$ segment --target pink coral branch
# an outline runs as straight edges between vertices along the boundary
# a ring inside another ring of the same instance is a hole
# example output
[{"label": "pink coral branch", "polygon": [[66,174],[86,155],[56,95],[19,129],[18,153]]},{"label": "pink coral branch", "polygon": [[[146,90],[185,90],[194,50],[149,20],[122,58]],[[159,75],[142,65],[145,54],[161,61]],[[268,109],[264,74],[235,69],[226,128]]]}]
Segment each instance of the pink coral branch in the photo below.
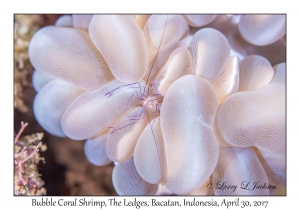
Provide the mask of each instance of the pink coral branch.
[{"label": "pink coral branch", "polygon": [[39,143],[36,147],[33,152],[21,161],[20,164],[22,164],[26,162],[28,160],[37,152],[38,152],[38,150],[41,145],[41,143]]},{"label": "pink coral branch", "polygon": [[[41,143],[39,143],[31,153],[23,159],[21,159],[21,156],[25,156],[25,152],[27,148],[26,146],[23,147],[21,151],[17,154],[15,156],[15,164],[17,165],[18,177],[19,179],[22,183],[24,185],[27,183],[25,179],[23,177],[22,172],[23,174],[24,163],[29,160],[29,159],[33,157],[34,154],[38,152],[39,148],[41,145]],[[20,136],[24,130],[28,123],[24,123],[22,120],[21,125],[21,127],[15,138],[14,143],[15,144],[17,144],[17,142]]]},{"label": "pink coral branch", "polygon": [[26,182],[23,178],[22,171],[23,173],[23,165],[20,161],[20,163],[18,163],[18,177],[19,179],[22,183],[24,186],[26,183]]},{"label": "pink coral branch", "polygon": [[[27,183],[23,178],[22,174],[24,165],[24,163],[30,159],[34,154],[38,152],[39,148],[41,145],[41,143],[39,143],[34,150],[35,151],[33,151],[25,158],[21,160],[16,161],[15,159],[15,163],[17,164],[18,168],[18,177],[23,184],[24,186]],[[14,157],[20,156],[20,154],[23,154],[26,148],[27,147],[24,147],[21,152],[17,155]]]},{"label": "pink coral branch", "polygon": [[22,155],[24,155],[24,151],[26,150],[26,147],[22,147],[24,148],[19,152],[21,153],[16,154],[15,157],[16,158]]},{"label": "pink coral branch", "polygon": [[18,140],[20,136],[24,130],[25,128],[28,124],[29,123],[25,123],[22,121],[21,123],[21,127],[18,133],[15,138],[15,139],[14,141],[15,145]]}]

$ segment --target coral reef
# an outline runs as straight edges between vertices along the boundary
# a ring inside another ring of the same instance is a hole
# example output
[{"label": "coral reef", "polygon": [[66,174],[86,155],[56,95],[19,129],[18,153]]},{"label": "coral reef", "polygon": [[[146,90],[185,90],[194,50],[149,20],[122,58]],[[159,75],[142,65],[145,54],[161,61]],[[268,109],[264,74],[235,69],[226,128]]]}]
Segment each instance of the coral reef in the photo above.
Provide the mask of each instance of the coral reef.
[{"label": "coral reef", "polygon": [[44,158],[40,157],[39,151],[44,151],[47,149],[46,145],[40,142],[43,137],[43,133],[38,133],[28,136],[21,138],[20,137],[23,131],[28,124],[21,121],[21,127],[19,131],[15,137],[14,144],[15,153],[14,158],[14,179],[15,185],[14,187],[15,191],[15,195],[45,195],[47,190],[43,187],[44,183],[40,176],[38,170],[37,165],[40,161],[44,161]]},{"label": "coral reef", "polygon": [[[88,160],[96,166],[104,166],[114,162],[115,166],[112,175],[114,188],[119,195],[150,195],[159,194],[196,195],[275,195],[285,191],[285,152],[286,148],[285,123],[285,15],[111,15],[68,15],[60,17],[54,26],[43,27],[33,36],[29,46],[29,55],[34,68],[33,85],[37,92],[33,106],[35,116],[40,125],[50,134],[75,140],[86,140],[83,150]],[[240,186],[233,190],[228,186]],[[251,186],[253,190],[246,190]]]}]

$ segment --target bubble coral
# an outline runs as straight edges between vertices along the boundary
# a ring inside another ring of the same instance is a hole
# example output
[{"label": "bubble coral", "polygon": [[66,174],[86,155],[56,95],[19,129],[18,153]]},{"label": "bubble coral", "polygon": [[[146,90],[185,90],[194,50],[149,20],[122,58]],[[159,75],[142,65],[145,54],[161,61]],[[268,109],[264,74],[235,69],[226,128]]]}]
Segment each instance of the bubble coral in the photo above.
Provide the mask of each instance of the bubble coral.
[{"label": "bubble coral", "polygon": [[[36,70],[33,81],[38,93],[34,101],[34,113],[40,124],[50,133],[57,136],[66,136],[75,140],[87,140],[84,149],[87,159],[93,164],[99,166],[115,162],[112,180],[117,193],[121,195],[149,195],[165,193],[183,195],[272,195],[285,188],[285,33],[285,15],[279,15],[93,15],[61,16],[55,26],[43,27],[34,36],[30,43],[29,50],[30,59]],[[253,190],[240,189],[246,180]],[[238,190],[230,190],[223,186],[238,186]]]}]

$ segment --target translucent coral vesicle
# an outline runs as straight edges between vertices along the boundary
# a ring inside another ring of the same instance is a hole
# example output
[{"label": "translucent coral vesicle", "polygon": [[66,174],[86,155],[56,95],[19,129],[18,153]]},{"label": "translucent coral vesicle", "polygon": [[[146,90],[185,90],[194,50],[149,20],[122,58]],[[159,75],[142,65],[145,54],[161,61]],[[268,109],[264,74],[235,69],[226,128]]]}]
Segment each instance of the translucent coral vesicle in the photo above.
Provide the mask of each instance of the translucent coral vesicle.
[{"label": "translucent coral vesicle", "polygon": [[142,31],[136,22],[134,16],[130,15],[94,15],[89,27],[89,33],[91,38],[98,49],[102,54],[109,66],[113,74],[118,80],[128,83],[138,82],[145,76],[147,69],[147,60],[148,56],[147,52],[146,43]]},{"label": "translucent coral vesicle", "polygon": [[187,194],[199,188],[210,176],[213,172],[217,163],[219,151],[219,147],[214,135],[212,127],[213,118],[215,114],[217,106],[217,99],[216,94],[211,84],[205,80],[197,76],[191,75],[186,75],[175,81],[170,87],[166,93],[161,108],[161,127],[165,145],[167,165],[168,174],[166,184],[167,188],[172,192],[178,194]]},{"label": "translucent coral vesicle", "polygon": [[44,72],[56,78],[61,79],[86,90],[94,90],[106,84],[114,79],[106,62],[101,54],[93,44],[87,32],[79,29],[62,27],[49,26],[41,29],[35,34],[30,43],[29,52],[30,59],[34,67],[40,71]]},{"label": "translucent coral vesicle", "polygon": [[142,178],[136,170],[133,158],[130,159],[116,165],[113,171],[112,180],[113,178],[113,184],[115,188],[115,189],[119,195],[155,195],[156,192],[158,188],[158,184],[151,184],[142,179]]},{"label": "translucent coral vesicle", "polygon": [[81,140],[94,137],[115,124],[129,113],[132,109],[136,108],[136,104],[140,103],[137,97],[131,97],[136,93],[136,88],[132,88],[132,86],[127,86],[128,84],[115,80],[94,91],[86,92],[76,99],[68,108],[65,112],[62,118],[62,128],[68,137],[77,140]]}]

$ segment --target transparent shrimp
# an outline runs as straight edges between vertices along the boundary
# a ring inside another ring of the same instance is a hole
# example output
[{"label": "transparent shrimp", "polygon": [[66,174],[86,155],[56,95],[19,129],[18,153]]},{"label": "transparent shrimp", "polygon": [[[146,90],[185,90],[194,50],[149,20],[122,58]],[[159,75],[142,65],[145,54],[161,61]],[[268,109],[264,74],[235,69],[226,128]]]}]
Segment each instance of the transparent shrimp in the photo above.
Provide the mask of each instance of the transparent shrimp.
[{"label": "transparent shrimp", "polygon": [[[135,152],[134,149],[138,142],[148,140],[155,148],[158,158],[155,159],[158,161],[159,168],[157,173],[160,174],[160,180],[150,184],[157,184],[158,189],[157,194],[163,195],[165,190],[162,187],[166,178],[166,174],[165,157],[162,157],[164,148],[161,131],[157,133],[160,129],[159,120],[157,123],[156,120],[160,114],[160,107],[164,97],[157,91],[156,83],[150,84],[149,80],[154,65],[161,47],[161,43],[163,42],[165,30],[168,22],[168,16],[167,16],[163,33],[158,49],[155,56],[149,73],[145,82],[137,82],[120,86],[106,93],[105,96],[108,98],[127,88],[133,88],[137,90],[128,98],[127,105],[136,97],[140,103],[136,104],[137,108],[133,111],[126,115],[125,119],[116,124],[112,127],[109,127],[110,129],[107,142],[107,151],[108,155],[114,162],[130,160]],[[127,145],[126,154],[122,155],[115,155],[121,152],[110,151],[115,150],[118,144],[115,141],[114,136],[124,135],[120,138],[126,138],[126,131],[134,130],[134,127],[139,127],[141,128],[133,138],[137,140],[127,139]],[[152,138],[143,140],[141,139],[144,132],[148,132]],[[137,170],[141,175],[141,169],[137,168]],[[139,174],[135,174],[134,176],[139,176]],[[137,125],[142,123],[142,126]]]}]

